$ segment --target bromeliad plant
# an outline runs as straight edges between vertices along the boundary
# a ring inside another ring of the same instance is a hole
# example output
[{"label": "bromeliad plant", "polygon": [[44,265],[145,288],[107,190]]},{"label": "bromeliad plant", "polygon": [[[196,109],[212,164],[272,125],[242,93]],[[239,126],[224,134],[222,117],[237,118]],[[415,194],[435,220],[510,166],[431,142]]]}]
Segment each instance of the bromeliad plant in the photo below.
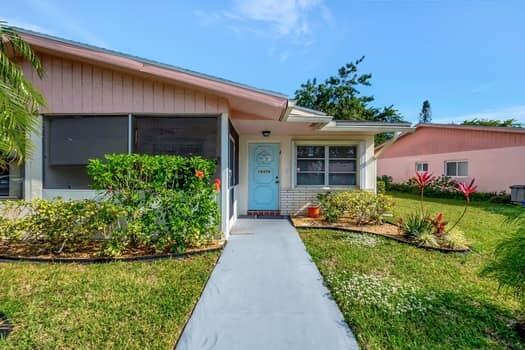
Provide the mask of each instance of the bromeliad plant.
[{"label": "bromeliad plant", "polygon": [[465,246],[465,240],[462,236],[462,233],[455,229],[458,223],[462,220],[466,213],[470,202],[471,195],[476,192],[477,187],[474,183],[474,179],[469,183],[457,183],[457,189],[465,196],[465,207],[462,213],[455,223],[447,229],[448,222],[445,219],[443,214],[439,213],[433,218],[426,213],[424,205],[424,189],[436,179],[433,175],[426,171],[424,172],[417,172],[412,181],[418,184],[420,196],[420,207],[418,212],[414,213],[399,221],[401,229],[408,238],[420,242],[421,244],[435,246],[444,246],[456,248],[459,246]]}]

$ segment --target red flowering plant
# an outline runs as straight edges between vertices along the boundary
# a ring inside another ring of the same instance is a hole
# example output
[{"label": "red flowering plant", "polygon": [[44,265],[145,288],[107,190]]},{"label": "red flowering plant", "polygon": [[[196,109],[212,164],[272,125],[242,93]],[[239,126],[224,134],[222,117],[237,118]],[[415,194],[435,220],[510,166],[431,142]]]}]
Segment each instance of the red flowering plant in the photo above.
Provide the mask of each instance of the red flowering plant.
[{"label": "red flowering plant", "polygon": [[220,192],[221,184],[221,180],[218,178],[216,178],[214,182],[214,187],[216,192]]},{"label": "red flowering plant", "polygon": [[462,192],[465,198],[465,205],[464,209],[462,213],[455,223],[446,231],[449,232],[462,220],[466,213],[469,205],[470,203],[470,198],[472,194],[476,192],[478,186],[474,184],[476,179],[472,179],[470,183],[469,184],[465,183],[458,183],[457,187],[460,192]]},{"label": "red flowering plant", "polygon": [[444,216],[443,213],[438,213],[434,219],[432,220],[432,224],[434,228],[434,232],[436,236],[440,237],[444,235],[445,233],[445,229],[448,222],[444,220]]},{"label": "red flowering plant", "polygon": [[196,170],[195,172],[195,176],[200,180],[202,180],[204,177],[205,176],[204,171],[200,170]]},{"label": "red flowering plant", "polygon": [[422,172],[416,171],[416,176],[412,179],[418,184],[420,192],[420,193],[421,216],[424,212],[423,204],[424,192],[425,187],[427,187],[435,178],[435,176],[434,176],[427,171]]}]

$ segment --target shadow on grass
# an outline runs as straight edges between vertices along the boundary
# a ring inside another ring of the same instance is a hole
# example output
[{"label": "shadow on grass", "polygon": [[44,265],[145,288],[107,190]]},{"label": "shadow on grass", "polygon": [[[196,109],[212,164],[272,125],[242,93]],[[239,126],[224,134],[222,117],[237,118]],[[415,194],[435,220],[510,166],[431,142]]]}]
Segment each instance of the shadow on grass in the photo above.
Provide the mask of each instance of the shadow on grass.
[{"label": "shadow on grass", "polygon": [[0,311],[0,339],[2,339],[7,338],[7,337],[11,332],[13,330],[13,326],[10,322],[8,318],[4,313]]}]

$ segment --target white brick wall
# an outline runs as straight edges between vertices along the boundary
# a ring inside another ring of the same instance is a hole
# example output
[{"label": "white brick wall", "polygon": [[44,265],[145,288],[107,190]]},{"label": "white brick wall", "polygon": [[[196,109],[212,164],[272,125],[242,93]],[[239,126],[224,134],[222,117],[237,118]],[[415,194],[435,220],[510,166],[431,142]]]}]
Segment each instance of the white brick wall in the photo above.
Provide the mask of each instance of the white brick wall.
[{"label": "white brick wall", "polygon": [[326,189],[314,188],[290,188],[286,189],[280,189],[280,210],[282,215],[306,215],[307,207],[313,204],[318,204],[317,195],[319,193],[333,192],[338,190],[331,189],[331,190]]}]

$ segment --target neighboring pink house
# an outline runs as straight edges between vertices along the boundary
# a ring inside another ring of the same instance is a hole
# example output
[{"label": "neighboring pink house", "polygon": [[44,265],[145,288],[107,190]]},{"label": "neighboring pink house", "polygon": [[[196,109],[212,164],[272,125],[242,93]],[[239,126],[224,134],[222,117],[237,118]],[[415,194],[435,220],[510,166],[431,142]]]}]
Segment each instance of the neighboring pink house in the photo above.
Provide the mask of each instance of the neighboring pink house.
[{"label": "neighboring pink house", "polygon": [[510,128],[469,126],[445,124],[419,124],[412,133],[404,134],[391,144],[376,146],[377,172],[378,176],[387,175],[392,177],[394,182],[403,182],[413,176],[415,171],[428,171],[436,175],[446,175],[461,181],[465,181],[475,178],[480,190],[484,192],[503,191],[509,192],[509,185],[525,185],[525,128]]}]

